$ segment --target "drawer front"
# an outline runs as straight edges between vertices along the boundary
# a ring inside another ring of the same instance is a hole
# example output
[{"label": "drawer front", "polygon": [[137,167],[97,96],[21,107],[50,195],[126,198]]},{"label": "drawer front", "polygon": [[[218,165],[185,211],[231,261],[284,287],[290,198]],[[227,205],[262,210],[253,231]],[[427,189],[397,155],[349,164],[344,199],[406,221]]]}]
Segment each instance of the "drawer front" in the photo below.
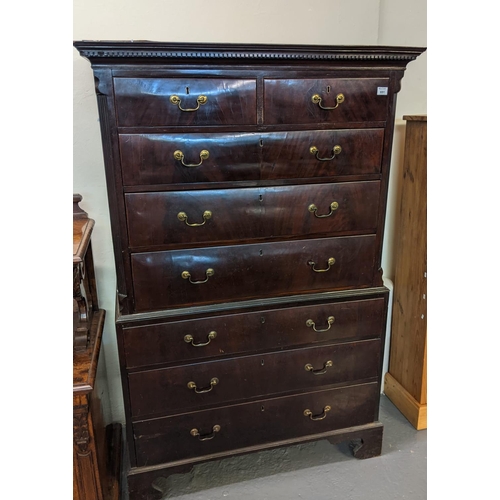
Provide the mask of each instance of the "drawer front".
[{"label": "drawer front", "polygon": [[173,133],[171,134],[120,134],[119,139],[123,180],[125,186],[150,184],[236,181],[260,179],[260,147],[258,134],[183,134]]},{"label": "drawer front", "polygon": [[211,303],[283,295],[303,292],[365,287],[372,286],[376,248],[374,235],[369,235],[244,245],[227,246],[196,249],[131,254],[132,274],[134,285],[136,313],[176,306]]},{"label": "drawer front", "polygon": [[[149,465],[207,455],[230,450],[285,440],[369,423],[374,421],[379,399],[377,382],[292,396],[264,400],[227,407],[189,413],[179,416],[163,418],[135,423],[133,429],[138,466]],[[311,417],[303,413],[307,410],[311,411]]]},{"label": "drawer front", "polygon": [[119,134],[119,141],[123,180],[125,186],[170,183],[182,183],[268,180],[292,178],[332,177],[338,175],[360,175],[380,173],[384,134],[384,129],[362,129],[358,130],[319,130],[286,132],[226,134]]},{"label": "drawer front", "polygon": [[136,193],[125,195],[128,219],[129,241],[131,247],[177,244],[199,244],[258,238],[271,238],[333,234],[337,233],[376,232],[380,185],[379,181],[258,188],[169,192]]},{"label": "drawer front", "polygon": [[[383,121],[387,120],[389,98],[388,94],[389,78],[361,78],[345,79],[264,79],[264,124],[294,124],[337,123],[375,121]],[[313,102],[314,96],[319,96],[320,101]]]},{"label": "drawer front", "polygon": [[241,401],[249,398],[318,388],[333,384],[340,384],[378,377],[381,344],[380,339],[362,341],[316,347],[219,360],[182,366],[132,373],[128,374],[131,411],[133,417],[140,417],[158,414],[174,414],[199,408]]},{"label": "drawer front", "polygon": [[306,306],[267,310],[164,323],[138,327],[123,328],[123,342],[127,369],[162,363],[182,363],[216,357],[248,353],[259,350],[275,350],[289,347],[326,342],[380,338],[385,327],[385,301],[381,298],[354,300]]},{"label": "drawer front", "polygon": [[380,173],[383,148],[384,129],[360,129],[358,130],[321,130],[280,132],[267,134],[262,137],[262,179],[271,179],[327,177],[342,175],[355,175],[376,174]]},{"label": "drawer front", "polygon": [[245,80],[200,78],[196,79],[186,78],[115,78],[114,82],[116,114],[118,126],[127,127],[187,126],[194,125],[239,125],[256,123],[256,80],[250,79]]}]

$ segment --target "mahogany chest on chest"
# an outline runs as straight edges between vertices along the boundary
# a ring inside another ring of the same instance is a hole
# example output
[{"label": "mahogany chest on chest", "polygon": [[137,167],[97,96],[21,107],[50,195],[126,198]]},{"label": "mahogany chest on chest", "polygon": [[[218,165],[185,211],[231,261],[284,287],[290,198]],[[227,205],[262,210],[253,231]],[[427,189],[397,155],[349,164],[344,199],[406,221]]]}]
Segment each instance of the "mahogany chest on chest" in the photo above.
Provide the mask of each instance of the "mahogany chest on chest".
[{"label": "mahogany chest on chest", "polygon": [[116,325],[124,397],[129,458],[128,485],[131,500],[161,497],[154,484],[156,478],[185,470],[202,461],[322,438],[335,442],[357,439],[353,454],[362,459],[380,454],[383,425],[377,422],[388,295],[380,268],[396,97],[406,65],[424,50],[419,48],[182,44],[145,42],[75,42],[75,46],[92,64],[96,83],[117,273],[117,304]]}]

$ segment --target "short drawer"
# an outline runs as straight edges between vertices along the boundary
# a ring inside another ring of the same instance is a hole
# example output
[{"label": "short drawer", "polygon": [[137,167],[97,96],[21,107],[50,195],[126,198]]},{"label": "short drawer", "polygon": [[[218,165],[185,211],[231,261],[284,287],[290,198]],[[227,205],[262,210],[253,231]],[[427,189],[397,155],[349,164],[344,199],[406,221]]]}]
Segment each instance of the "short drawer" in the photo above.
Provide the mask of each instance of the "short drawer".
[{"label": "short drawer", "polygon": [[383,121],[387,120],[389,97],[388,93],[389,83],[389,78],[333,78],[329,79],[264,79],[264,124],[299,124]]},{"label": "short drawer", "polygon": [[296,236],[331,235],[338,233],[375,233],[377,225],[380,185],[379,181],[344,183],[216,190],[131,193],[125,195],[130,247],[145,247],[163,245],[189,244],[193,245],[259,238],[264,239]]},{"label": "short drawer", "polygon": [[384,129],[341,129],[259,133],[247,133],[229,134],[225,133],[119,134],[119,141],[124,186],[156,184],[187,183],[289,179],[376,174],[380,174],[384,135]]},{"label": "short drawer", "polygon": [[168,322],[136,327],[125,327],[122,333],[126,368],[133,368],[164,363],[182,363],[216,357],[225,357],[262,350],[275,350],[303,345],[310,345],[322,342],[347,341],[376,338],[380,338],[385,328],[385,301],[383,297],[359,300],[349,300],[297,307],[288,307],[272,310],[266,309],[244,313],[220,315],[198,319]]},{"label": "short drawer", "polygon": [[200,457],[226,451],[332,431],[339,429],[370,423],[374,421],[379,399],[378,383],[369,383],[291,396],[269,399],[227,407],[195,412],[177,416],[143,421],[133,424],[135,447],[138,466],[150,465],[195,457]]},{"label": "short drawer", "polygon": [[239,125],[256,123],[256,80],[252,79],[172,78],[114,78],[115,104],[118,127],[148,127],[204,125]]},{"label": "short drawer", "polygon": [[370,340],[307,348],[218,360],[160,369],[128,373],[131,413],[133,418],[159,414],[174,414],[199,408],[213,406],[268,395],[309,390],[334,384],[341,384],[378,377],[381,345],[380,339]]},{"label": "short drawer", "polygon": [[131,255],[131,262],[136,312],[141,312],[194,304],[208,304],[223,301],[231,301],[315,291],[368,287],[372,285],[375,264],[376,235],[368,235],[255,244],[213,247],[197,249],[136,253]]}]

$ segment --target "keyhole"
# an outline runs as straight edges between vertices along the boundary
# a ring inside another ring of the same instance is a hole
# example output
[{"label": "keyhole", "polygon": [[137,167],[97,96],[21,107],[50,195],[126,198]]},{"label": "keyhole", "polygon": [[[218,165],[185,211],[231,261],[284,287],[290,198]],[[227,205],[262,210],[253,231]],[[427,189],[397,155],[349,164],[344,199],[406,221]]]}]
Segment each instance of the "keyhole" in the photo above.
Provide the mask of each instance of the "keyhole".
[{"label": "keyhole", "polygon": [[327,93],[331,93],[330,92],[331,87],[329,86],[327,86]]},{"label": "keyhole", "polygon": [[261,405],[261,411],[263,412],[265,410],[263,405],[262,407]]},{"label": "keyhole", "polygon": [[261,317],[261,323],[264,324],[265,322],[265,317]]},{"label": "keyhole", "polygon": [[189,94],[189,87],[186,87],[186,92],[188,96]]},{"label": "keyhole", "polygon": [[262,359],[261,362],[261,366],[264,366],[264,359]]},{"label": "keyhole", "polygon": [[259,195],[259,201],[262,202],[263,200],[263,196],[261,195]]},{"label": "keyhole", "polygon": [[259,253],[261,257],[263,254],[262,248],[260,251],[259,249]]},{"label": "keyhole", "polygon": [[263,148],[263,141],[261,138],[259,142],[261,148],[262,146]]}]

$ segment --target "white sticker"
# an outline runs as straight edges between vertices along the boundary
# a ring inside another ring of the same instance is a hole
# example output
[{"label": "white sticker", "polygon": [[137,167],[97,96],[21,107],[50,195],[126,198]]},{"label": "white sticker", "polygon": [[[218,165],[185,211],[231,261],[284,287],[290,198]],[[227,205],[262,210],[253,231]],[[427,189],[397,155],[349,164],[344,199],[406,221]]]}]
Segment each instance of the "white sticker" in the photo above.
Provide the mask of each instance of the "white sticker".
[{"label": "white sticker", "polygon": [[388,95],[388,87],[378,87],[377,90],[377,95]]}]

